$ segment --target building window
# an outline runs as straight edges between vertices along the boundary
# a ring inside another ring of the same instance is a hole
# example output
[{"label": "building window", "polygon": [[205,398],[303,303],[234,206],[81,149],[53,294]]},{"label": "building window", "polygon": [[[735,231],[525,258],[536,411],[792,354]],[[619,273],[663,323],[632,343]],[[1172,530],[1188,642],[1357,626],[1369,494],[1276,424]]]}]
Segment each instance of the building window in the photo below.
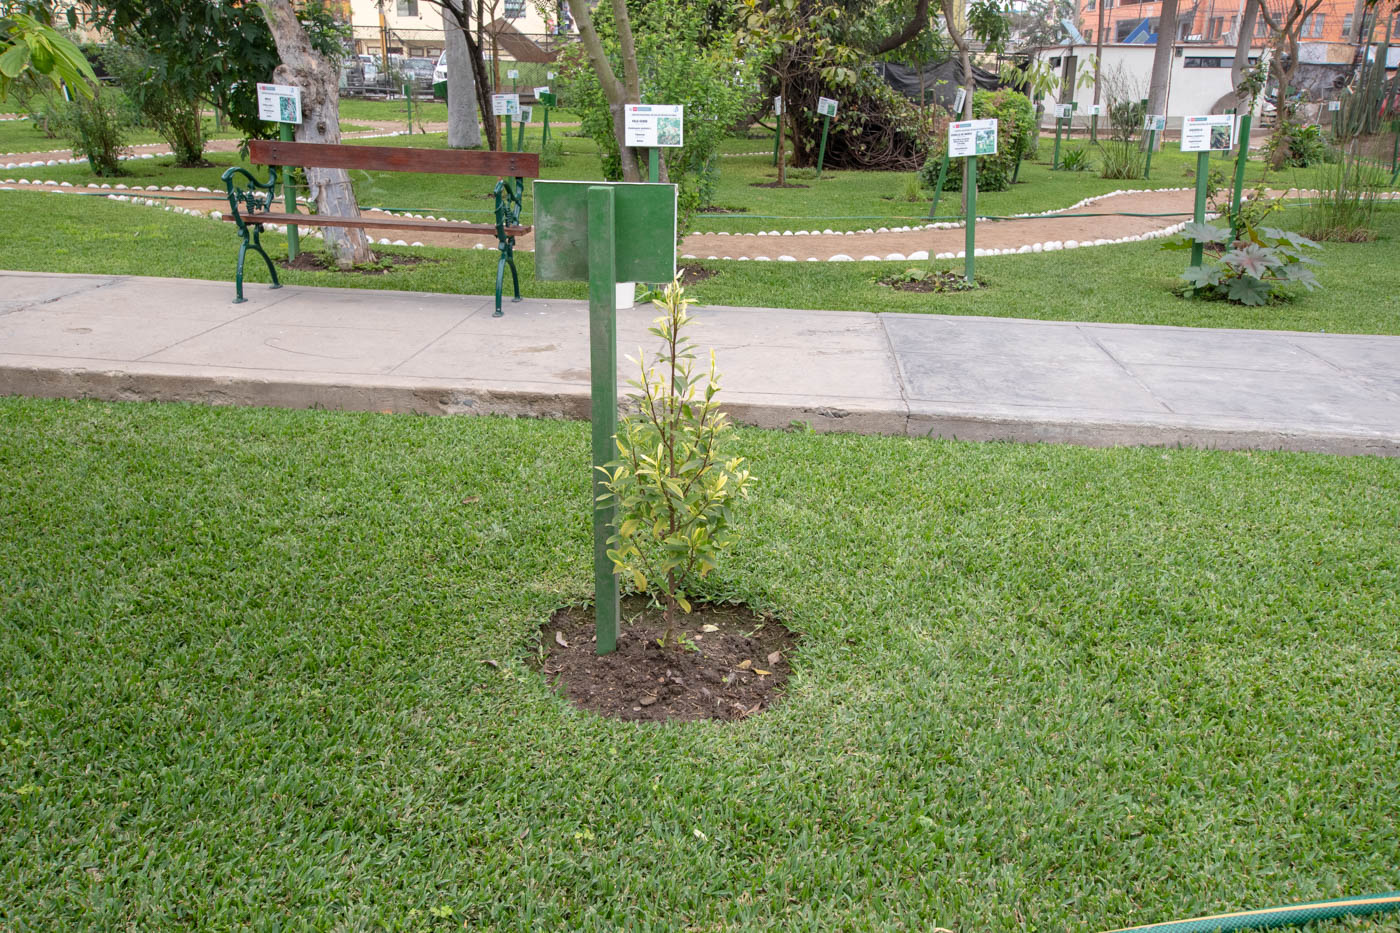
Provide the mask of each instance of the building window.
[{"label": "building window", "polygon": [[509,20],[517,19],[525,15],[525,0],[505,0],[504,9],[504,17]]},{"label": "building window", "polygon": [[1085,6],[1085,11],[1088,12],[1094,11],[1096,8],[1096,0],[1088,0]]},{"label": "building window", "polygon": [[1269,33],[1269,29],[1267,23],[1262,15],[1257,15],[1255,26],[1255,37],[1266,37]]},{"label": "building window", "polygon": [[1094,40],[1094,31],[1092,29],[1085,31],[1084,35],[1087,43],[1093,44]]},{"label": "building window", "polygon": [[399,17],[419,17],[417,0],[397,0],[396,8],[396,12]]},{"label": "building window", "polygon": [[1184,58],[1184,68],[1229,68],[1232,64],[1232,59],[1220,57],[1194,56],[1189,56]]},{"label": "building window", "polygon": [[1320,38],[1323,33],[1323,28],[1324,14],[1316,13],[1309,16],[1304,19],[1300,33],[1301,37],[1316,38]]}]

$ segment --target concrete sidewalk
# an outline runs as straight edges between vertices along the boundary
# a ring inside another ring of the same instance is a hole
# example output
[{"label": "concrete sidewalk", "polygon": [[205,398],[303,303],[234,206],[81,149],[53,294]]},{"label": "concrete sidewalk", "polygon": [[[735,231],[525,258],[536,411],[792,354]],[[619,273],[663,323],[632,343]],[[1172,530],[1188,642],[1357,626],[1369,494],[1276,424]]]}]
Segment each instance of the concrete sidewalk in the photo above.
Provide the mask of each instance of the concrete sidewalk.
[{"label": "concrete sidewalk", "polygon": [[[968,317],[697,307],[696,342],[718,352],[726,407],[738,421],[781,429],[802,421],[818,430],[1097,445],[1140,444],[1400,455],[1400,337],[1066,323]],[[589,385],[587,312],[584,302],[532,300],[506,305],[506,317],[495,319],[487,297],[249,284],[249,303],[234,306],[229,282],[0,272],[0,394],[264,405],[446,414],[465,413],[587,418]],[[619,359],[656,344],[645,332],[656,312],[647,306],[619,313]],[[635,371],[623,362],[620,384]]]}]

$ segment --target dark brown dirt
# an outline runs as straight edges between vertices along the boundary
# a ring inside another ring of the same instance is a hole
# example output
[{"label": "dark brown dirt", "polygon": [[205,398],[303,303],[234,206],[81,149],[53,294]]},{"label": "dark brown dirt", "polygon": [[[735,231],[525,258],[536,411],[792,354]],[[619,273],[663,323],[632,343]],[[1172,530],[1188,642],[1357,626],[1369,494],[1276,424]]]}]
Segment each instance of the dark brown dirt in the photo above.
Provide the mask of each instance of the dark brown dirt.
[{"label": "dark brown dirt", "polygon": [[597,656],[593,607],[562,608],[539,630],[544,653],[540,669],[557,689],[577,706],[610,718],[651,722],[745,719],[775,704],[790,673],[789,657],[798,637],[769,615],[760,615],[740,604],[696,604],[692,613],[681,616],[681,645],[658,646],[664,627],[661,610],[650,607],[646,598],[633,596],[623,600],[623,630],[616,652]]},{"label": "dark brown dirt", "polygon": [[750,186],[760,188],[807,188],[810,186],[804,184],[792,183],[781,184],[775,181],[766,183],[751,183]]},{"label": "dark brown dirt", "polygon": [[682,286],[687,286],[710,279],[716,275],[715,271],[692,265],[682,265],[678,270]]},{"label": "dark brown dirt", "polygon": [[379,264],[374,266],[359,266],[346,270],[340,269],[328,254],[309,251],[301,251],[295,260],[277,260],[276,264],[281,268],[314,271],[326,271],[365,275],[383,275],[393,267],[414,265],[424,263],[438,263],[439,259],[419,256],[381,253],[376,254],[380,260]]},{"label": "dark brown dirt", "polygon": [[715,205],[710,205],[696,209],[696,213],[713,214],[721,214],[748,213],[748,207],[727,207]]},{"label": "dark brown dirt", "polygon": [[950,271],[930,272],[925,278],[919,280],[905,279],[895,276],[880,279],[877,284],[897,290],[920,293],[942,293],[974,290],[986,283],[978,279],[977,285],[969,285],[963,275]]}]

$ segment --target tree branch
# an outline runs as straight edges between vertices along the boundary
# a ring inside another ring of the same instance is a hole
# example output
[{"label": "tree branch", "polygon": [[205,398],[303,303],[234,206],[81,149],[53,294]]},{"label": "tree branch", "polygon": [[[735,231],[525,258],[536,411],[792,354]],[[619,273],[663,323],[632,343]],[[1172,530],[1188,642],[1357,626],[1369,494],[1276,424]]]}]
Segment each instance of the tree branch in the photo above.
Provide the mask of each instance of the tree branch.
[{"label": "tree branch", "polygon": [[885,39],[877,44],[870,50],[870,54],[877,55],[892,51],[915,39],[928,23],[929,0],[917,0],[916,8],[908,24],[898,33]]}]

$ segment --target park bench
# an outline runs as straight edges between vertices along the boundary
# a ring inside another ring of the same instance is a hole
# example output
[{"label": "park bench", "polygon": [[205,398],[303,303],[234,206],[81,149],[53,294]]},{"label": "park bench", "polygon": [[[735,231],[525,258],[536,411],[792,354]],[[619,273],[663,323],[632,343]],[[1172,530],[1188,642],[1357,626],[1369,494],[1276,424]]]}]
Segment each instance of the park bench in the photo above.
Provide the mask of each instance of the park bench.
[{"label": "park bench", "polygon": [[[275,267],[259,241],[264,224],[296,224],[308,226],[427,231],[496,235],[500,254],[495,289],[495,316],[501,316],[504,270],[510,267],[515,301],[521,300],[518,274],[514,260],[515,237],[532,231],[532,226],[519,224],[525,178],[539,176],[539,154],[518,152],[446,150],[253,140],[250,144],[250,163],[269,166],[269,179],[264,183],[239,165],[222,173],[232,213],[224,219],[236,224],[241,243],[237,259],[235,304],[243,301],[243,264],[249,248],[261,255],[269,268],[274,288],[281,288]],[[487,176],[496,176],[494,224],[463,223],[446,220],[428,220],[384,214],[346,218],[317,214],[282,213],[272,210],[279,180],[279,167],[292,166]]]}]

